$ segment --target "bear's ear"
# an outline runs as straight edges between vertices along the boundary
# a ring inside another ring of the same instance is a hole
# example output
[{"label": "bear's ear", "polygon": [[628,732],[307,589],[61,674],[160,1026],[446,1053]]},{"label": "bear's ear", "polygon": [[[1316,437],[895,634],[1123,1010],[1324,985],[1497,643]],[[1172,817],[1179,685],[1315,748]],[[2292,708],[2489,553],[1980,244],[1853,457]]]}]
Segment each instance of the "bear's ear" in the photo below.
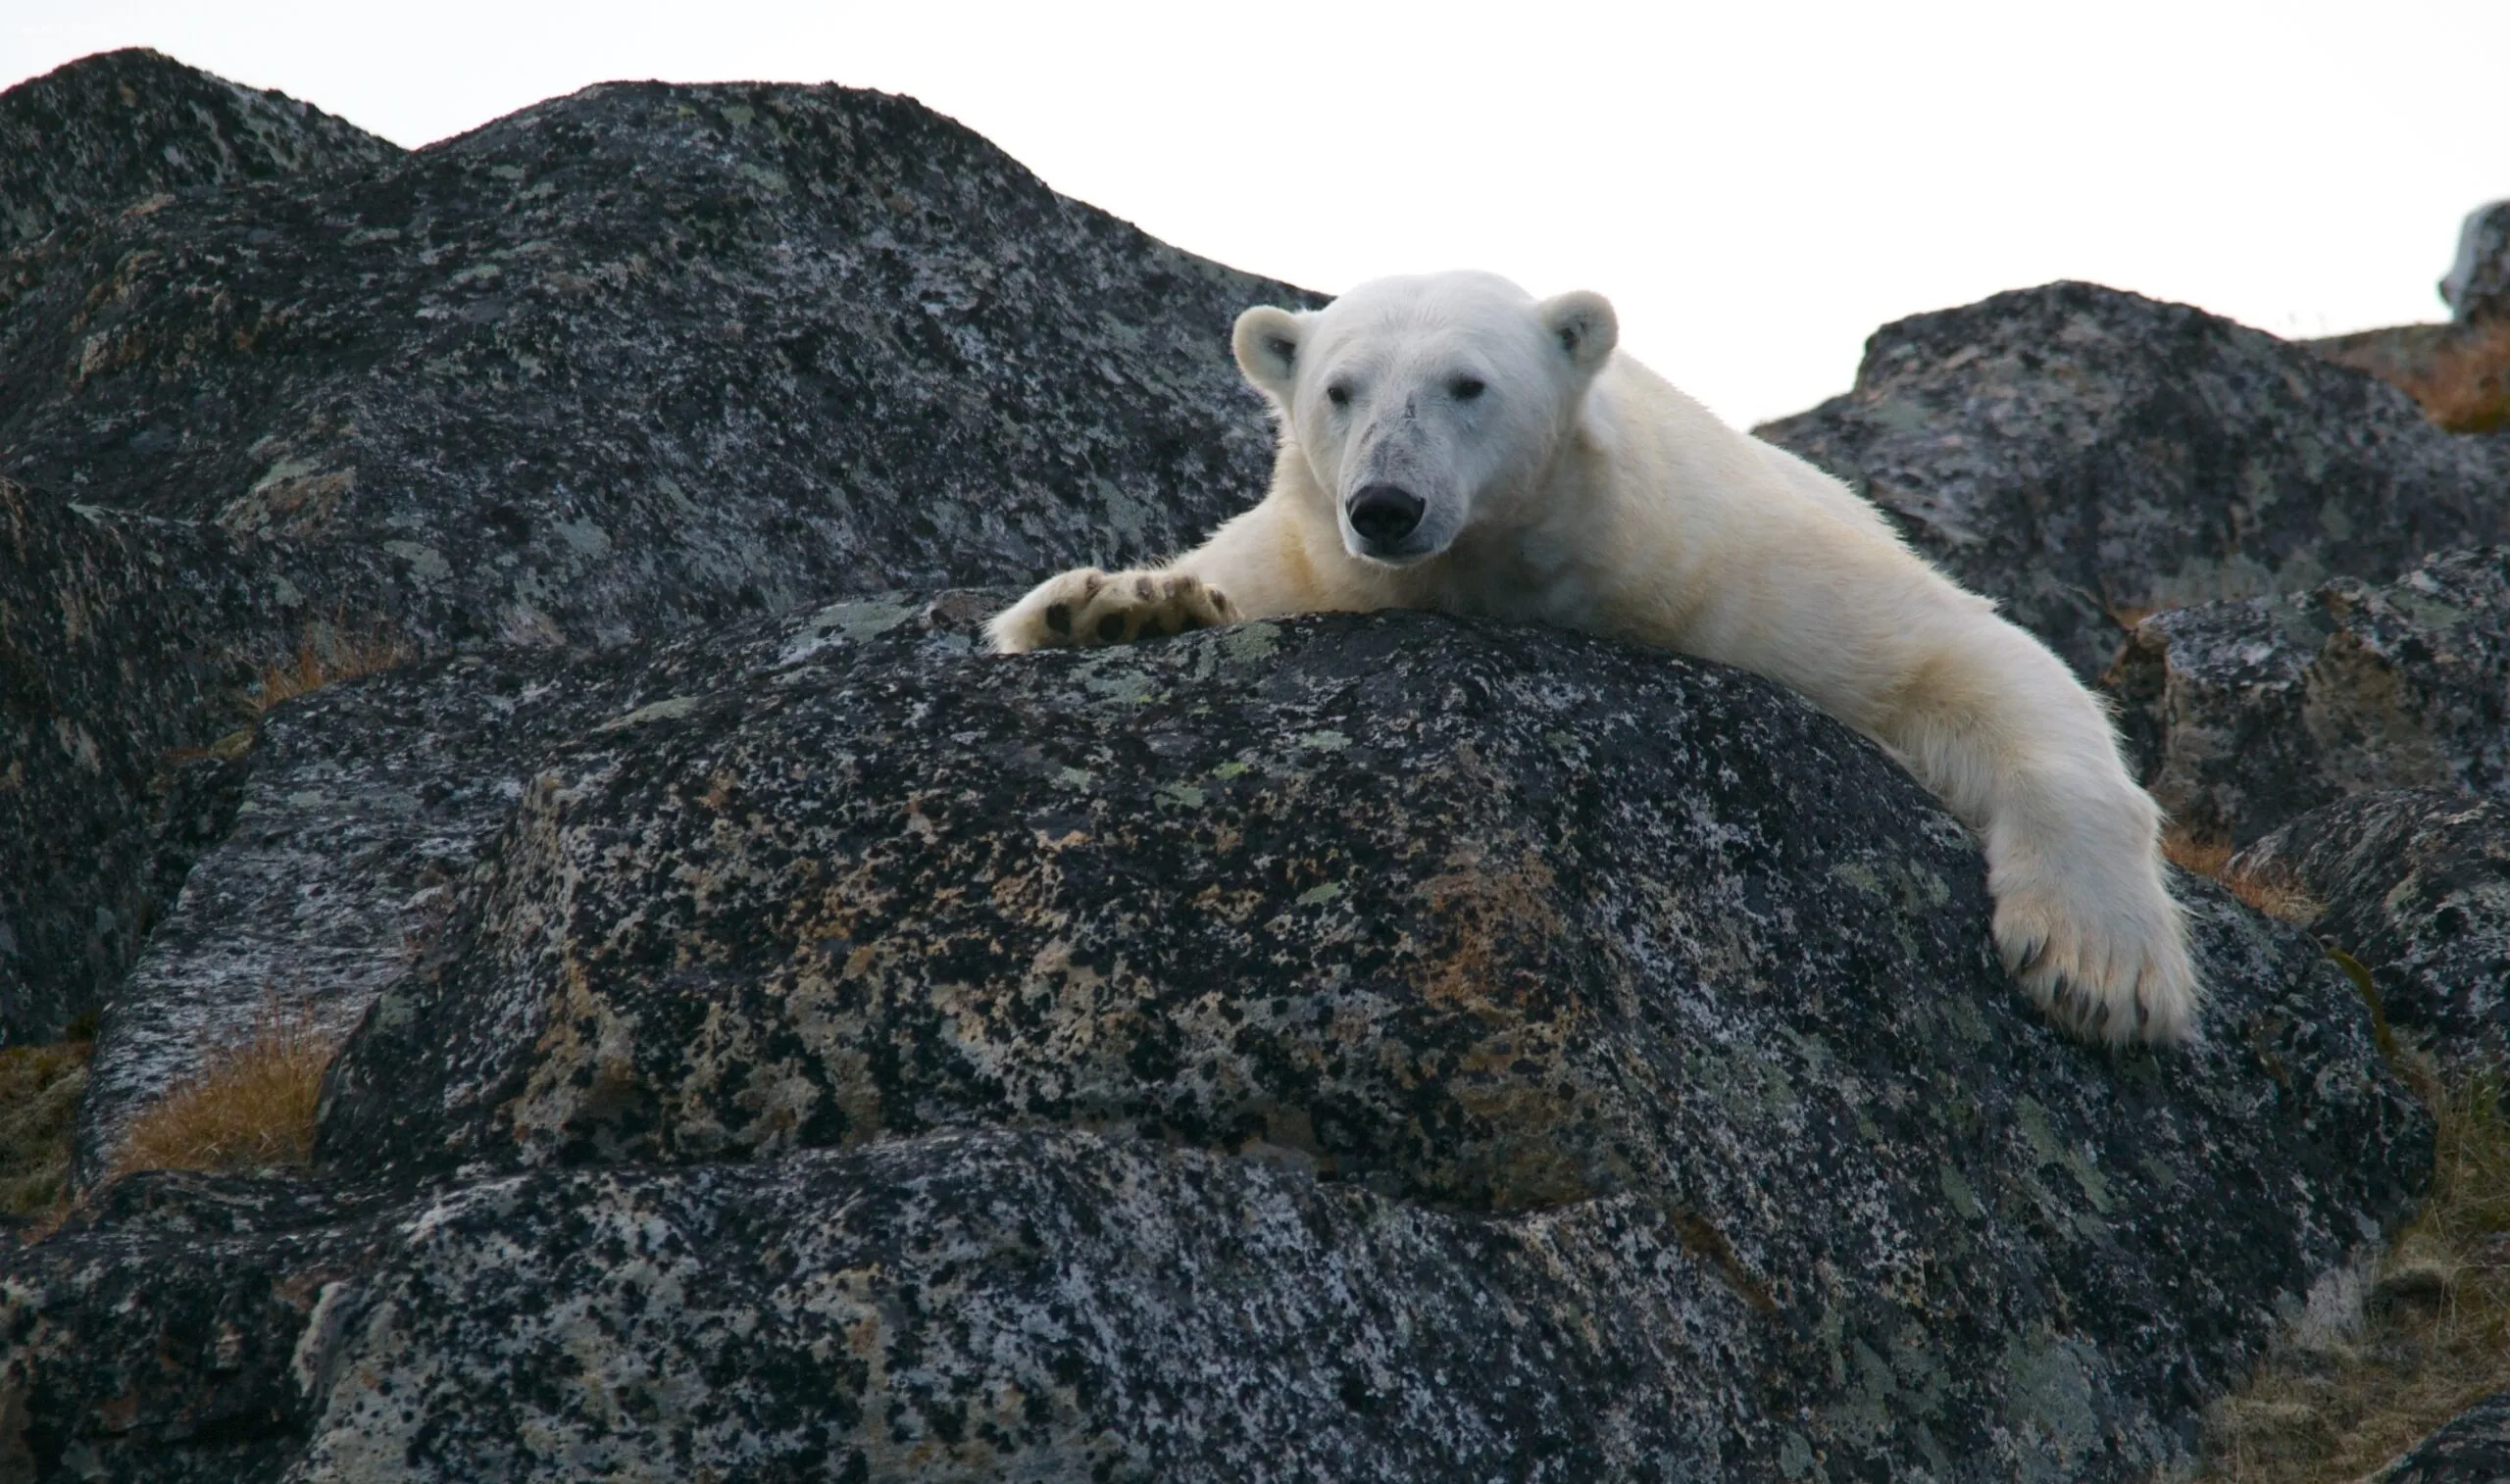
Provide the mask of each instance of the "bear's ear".
[{"label": "bear's ear", "polygon": [[1606,297],[1589,291],[1576,291],[1544,300],[1536,307],[1543,328],[1580,371],[1590,373],[1600,369],[1618,344],[1618,318]]},{"label": "bear's ear", "polygon": [[1233,354],[1247,381],[1286,407],[1294,378],[1298,348],[1305,328],[1298,317],[1277,307],[1260,306],[1244,311],[1235,322],[1232,337]]}]

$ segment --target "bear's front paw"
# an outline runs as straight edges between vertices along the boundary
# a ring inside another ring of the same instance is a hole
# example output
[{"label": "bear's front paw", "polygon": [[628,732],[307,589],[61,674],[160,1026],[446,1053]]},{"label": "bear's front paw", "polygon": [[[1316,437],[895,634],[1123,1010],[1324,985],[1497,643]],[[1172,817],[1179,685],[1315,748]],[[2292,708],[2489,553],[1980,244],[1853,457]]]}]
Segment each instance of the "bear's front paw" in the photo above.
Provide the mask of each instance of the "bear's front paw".
[{"label": "bear's front paw", "polygon": [[1236,614],[1227,595],[1185,572],[1130,571],[1112,573],[1081,568],[1049,579],[991,620],[986,629],[996,651],[1007,654],[1056,647],[1091,647],[1124,643],[1234,621]]},{"label": "bear's front paw", "polygon": [[2004,963],[2035,1004],[2063,1027],[2085,1040],[2117,1044],[2140,1041],[2159,1045],[2184,1041],[2193,1030],[2199,995],[2181,912],[2159,880],[2106,883],[2108,889],[2059,876],[2023,883],[1997,893],[1994,933]]}]

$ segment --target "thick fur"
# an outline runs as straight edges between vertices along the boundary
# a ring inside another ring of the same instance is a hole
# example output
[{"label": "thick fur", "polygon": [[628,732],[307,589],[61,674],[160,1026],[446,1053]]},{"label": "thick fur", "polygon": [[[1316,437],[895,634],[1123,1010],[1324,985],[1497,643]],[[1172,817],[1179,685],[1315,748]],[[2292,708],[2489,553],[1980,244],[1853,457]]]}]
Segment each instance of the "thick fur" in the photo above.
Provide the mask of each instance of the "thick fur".
[{"label": "thick fur", "polygon": [[[2181,910],[2164,885],[2157,808],[2123,767],[2106,712],[2048,649],[1911,552],[1874,507],[1811,465],[1732,429],[1631,358],[1615,354],[1617,327],[1607,301],[1582,292],[1539,302],[1491,274],[1456,273],[1368,283],[1314,313],[1252,308],[1237,322],[1234,350],[1245,376],[1274,404],[1280,431],[1274,484],[1260,506],[1229,521],[1202,547],[1154,571],[1071,571],[1046,581],[989,624],[1000,651],[1119,642],[1249,617],[1403,607],[1528,620],[1611,635],[1748,668],[1791,687],[1882,745],[1983,839],[2000,954],[2033,999],[2069,1029],[2091,1040],[2174,1042],[2193,1032],[2199,998]],[[1418,527],[1396,536],[1353,524],[1362,492],[1390,486],[1421,504]]]}]

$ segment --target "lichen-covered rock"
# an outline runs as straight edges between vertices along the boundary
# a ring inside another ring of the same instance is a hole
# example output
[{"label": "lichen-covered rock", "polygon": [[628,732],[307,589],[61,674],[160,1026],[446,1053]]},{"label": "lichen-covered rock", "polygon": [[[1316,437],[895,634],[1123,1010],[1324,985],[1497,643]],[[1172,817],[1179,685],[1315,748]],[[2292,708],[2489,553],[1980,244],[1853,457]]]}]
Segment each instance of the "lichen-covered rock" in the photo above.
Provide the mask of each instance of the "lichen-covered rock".
[{"label": "lichen-covered rock", "polygon": [[2341,577],[2307,593],[2200,606],[2155,614],[2139,623],[2105,683],[2122,702],[2130,747],[2142,758],[2147,787],[2180,825],[2197,838],[2248,843],[2312,809],[2351,794],[2380,789],[2435,786],[2479,793],[2510,790],[2510,548],[2437,555],[2383,587]]},{"label": "lichen-covered rock", "polygon": [[2510,1391],[2481,1401],[2375,1475],[2367,1484],[2502,1484],[2510,1479]]},{"label": "lichen-covered rock", "polygon": [[17,260],[0,298],[0,470],[77,499],[293,538],[302,555],[278,575],[331,579],[423,649],[476,643],[613,645],[748,612],[777,612],[848,591],[1034,574],[1081,561],[1136,561],[1192,543],[1263,485],[1270,438],[1226,351],[1232,316],[1256,300],[1310,302],[1300,291],[1186,256],[1095,210],[1062,198],[973,133],[908,100],[834,86],[613,84],[534,107],[364,174],[184,197],[147,215],[98,220]]},{"label": "lichen-covered rock", "polygon": [[[267,1450],[226,1477],[554,1479],[641,1469],[690,1477],[1531,1478],[2131,1478],[2190,1453],[2196,1411],[2410,1200],[2429,1155],[2429,1125],[2381,1066],[2351,986],[2301,938],[2195,884],[2198,954],[2217,992],[2205,1044],[2182,1054],[2093,1052],[2044,1025],[1994,965],[1979,857],[1968,838],[1872,746],[1754,677],[1579,636],[1400,614],[1240,626],[1131,649],[1003,661],[970,643],[980,602],[869,603],[677,642],[652,677],[623,655],[582,682],[617,710],[518,725],[528,782],[415,970],[388,983],[335,1071],[322,1129],[324,1232],[204,1238],[200,1221],[100,1215],[22,1257],[8,1279],[9,1389],[36,1463],[80,1457],[124,1479],[198,1477],[171,1367],[227,1365],[221,1437]],[[453,667],[375,677],[278,718],[305,730],[431,706]],[[401,789],[514,765],[424,748]],[[383,1215],[357,1192],[449,1180]],[[347,876],[399,868],[360,849]]]},{"label": "lichen-covered rock", "polygon": [[379,168],[403,155],[401,148],[283,94],[236,85],[144,48],[90,55],[0,93],[0,258],[23,248],[64,223],[96,212],[159,209],[170,192]]},{"label": "lichen-covered rock", "polygon": [[2510,200],[2493,202],[2473,212],[2465,219],[2452,267],[2439,283],[2439,292],[2458,322],[2469,322],[2490,320],[2510,320]]},{"label": "lichen-covered rock", "polygon": [[1846,479],[1889,513],[1918,548],[2047,641],[2086,678],[2109,664],[2128,624],[2150,610],[2303,589],[2339,574],[2384,581],[2428,552],[2498,539],[2509,527],[2510,442],[2449,438],[2393,389],[2259,331],[2193,310],[2082,283],[2058,283],[1898,322],[1873,335],[1851,393],[1757,431]]},{"label": "lichen-covered rock", "polygon": [[2301,816],[2234,858],[2229,872],[2299,894],[2294,906],[2308,930],[2338,946],[2368,968],[2391,1023],[2422,1035],[2446,1060],[2510,1060],[2510,804],[2443,788],[2359,794]]},{"label": "lichen-covered rock", "polygon": [[826,605],[800,616],[729,626],[628,654],[600,657],[519,650],[462,656],[383,676],[330,685],[269,712],[237,768],[232,827],[193,870],[105,1015],[78,1129],[77,1175],[90,1183],[109,1171],[129,1119],[224,1047],[248,1039],[271,1012],[346,1029],[379,991],[427,952],[464,879],[504,825],[548,750],[639,707],[737,675],[771,672],[786,657],[906,622],[962,636],[1003,597],[956,591],[929,602],[878,597]]},{"label": "lichen-covered rock", "polygon": [[75,505],[0,478],[0,1042],[52,1039],[126,972],[199,853],[225,835],[238,775],[232,753],[250,714],[240,704],[254,665],[297,614],[269,583],[254,548],[213,527]]},{"label": "lichen-covered rock", "polygon": [[[0,1040],[46,1036],[100,1002],[171,901],[192,847],[166,853],[148,822],[176,816],[151,787],[168,753],[207,747],[241,723],[149,689],[165,666],[266,660],[318,633],[350,633],[412,651],[597,648],[949,573],[1005,581],[1084,561],[1126,563],[1190,544],[1262,486],[1270,439],[1226,352],[1230,320],[1247,302],[1310,296],[1181,254],[1047,188],[975,135],[906,100],[831,87],[595,87],[412,155],[149,53],[113,53],[0,94],[0,161],[11,209],[117,202],[139,185],[187,188],[130,211],[76,216],[0,266],[0,475],[14,474],[16,550],[1,554],[0,596],[22,626],[71,623],[78,653],[11,672],[10,756],[43,777],[0,801],[0,839],[19,817],[70,821],[0,867]],[[68,141],[59,151],[7,149],[12,126]],[[43,696],[92,691],[68,711]]]}]

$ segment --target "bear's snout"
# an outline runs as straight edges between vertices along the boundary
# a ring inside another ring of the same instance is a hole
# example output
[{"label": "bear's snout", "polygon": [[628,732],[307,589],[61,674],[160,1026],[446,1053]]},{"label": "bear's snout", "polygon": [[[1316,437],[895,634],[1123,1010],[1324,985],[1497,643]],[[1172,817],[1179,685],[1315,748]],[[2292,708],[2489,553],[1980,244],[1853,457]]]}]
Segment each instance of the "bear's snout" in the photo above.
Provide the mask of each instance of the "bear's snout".
[{"label": "bear's snout", "polygon": [[1352,527],[1363,539],[1374,545],[1388,545],[1398,542],[1415,530],[1427,506],[1423,499],[1392,483],[1378,482],[1365,485],[1352,498],[1346,511]]}]

